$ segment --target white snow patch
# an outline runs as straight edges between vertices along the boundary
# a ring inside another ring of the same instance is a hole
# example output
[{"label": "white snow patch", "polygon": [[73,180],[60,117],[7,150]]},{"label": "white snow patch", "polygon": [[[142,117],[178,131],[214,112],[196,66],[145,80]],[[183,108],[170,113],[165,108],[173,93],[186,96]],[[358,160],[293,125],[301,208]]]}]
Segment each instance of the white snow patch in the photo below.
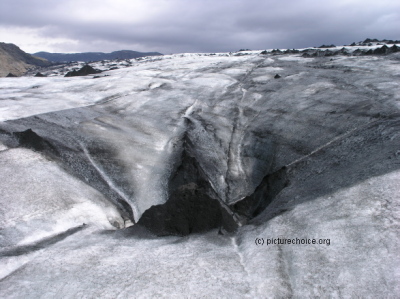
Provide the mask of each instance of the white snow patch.
[{"label": "white snow patch", "polygon": [[3,151],[8,149],[8,147],[1,142],[0,143],[0,151]]},{"label": "white snow patch", "polygon": [[303,95],[307,97],[308,96],[315,94],[323,90],[333,88],[336,86],[333,83],[329,82],[318,82],[308,86],[308,88],[303,91]]},{"label": "white snow patch", "polygon": [[265,75],[263,76],[254,77],[252,80],[255,82],[257,82],[261,83],[266,82],[274,78],[274,75]]}]

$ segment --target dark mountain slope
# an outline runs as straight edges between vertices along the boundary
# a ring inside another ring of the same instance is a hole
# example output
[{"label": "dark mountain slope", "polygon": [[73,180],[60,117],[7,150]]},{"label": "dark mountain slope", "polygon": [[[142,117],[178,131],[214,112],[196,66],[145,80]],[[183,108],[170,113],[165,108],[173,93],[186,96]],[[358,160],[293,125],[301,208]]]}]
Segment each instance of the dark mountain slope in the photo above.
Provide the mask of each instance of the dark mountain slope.
[{"label": "dark mountain slope", "polygon": [[5,77],[10,73],[17,76],[24,74],[27,70],[39,66],[48,66],[52,64],[45,59],[33,56],[33,55],[23,52],[20,48],[13,44],[0,42],[0,77]]}]

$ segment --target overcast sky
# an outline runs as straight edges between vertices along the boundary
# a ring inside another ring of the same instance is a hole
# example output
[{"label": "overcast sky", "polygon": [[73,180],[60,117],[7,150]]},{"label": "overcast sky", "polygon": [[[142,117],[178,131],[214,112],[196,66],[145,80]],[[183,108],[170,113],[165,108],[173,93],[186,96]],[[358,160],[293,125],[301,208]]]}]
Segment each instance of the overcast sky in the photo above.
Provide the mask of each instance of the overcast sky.
[{"label": "overcast sky", "polygon": [[344,45],[367,38],[390,39],[400,39],[400,0],[270,0],[266,1],[262,0],[0,0],[0,42],[14,43],[26,52],[33,53],[38,51],[59,52],[78,52],[97,51],[108,52],[125,49],[140,51],[157,51],[166,54],[188,52],[227,52],[247,48],[256,50],[275,48],[297,48],[327,44]]}]

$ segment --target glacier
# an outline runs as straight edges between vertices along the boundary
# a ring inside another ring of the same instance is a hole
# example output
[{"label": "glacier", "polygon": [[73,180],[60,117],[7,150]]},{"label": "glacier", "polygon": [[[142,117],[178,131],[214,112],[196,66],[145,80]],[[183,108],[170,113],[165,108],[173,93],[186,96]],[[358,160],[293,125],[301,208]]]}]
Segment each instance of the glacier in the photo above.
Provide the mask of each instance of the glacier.
[{"label": "glacier", "polygon": [[[108,70],[103,61],[92,65],[104,72],[95,76],[60,78],[61,70],[49,69],[48,77],[3,78],[0,83],[0,295],[5,298],[131,298],[173,297],[180,298],[298,298],[321,297],[344,298],[396,298],[400,291],[400,229],[400,54],[358,56],[347,55],[306,57],[298,53],[278,53],[255,51],[243,51],[235,53],[196,54],[175,54],[120,62],[119,69]],[[261,244],[256,241],[271,238],[330,240],[328,244]]]}]

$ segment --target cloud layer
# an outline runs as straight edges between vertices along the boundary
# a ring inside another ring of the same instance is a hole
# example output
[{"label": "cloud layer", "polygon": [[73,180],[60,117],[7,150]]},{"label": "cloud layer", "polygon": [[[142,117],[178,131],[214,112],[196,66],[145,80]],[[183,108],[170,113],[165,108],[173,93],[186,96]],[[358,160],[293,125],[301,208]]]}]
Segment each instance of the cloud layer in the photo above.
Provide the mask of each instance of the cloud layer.
[{"label": "cloud layer", "polygon": [[15,43],[27,52],[46,51],[56,52],[111,51],[125,49],[144,51],[157,51],[165,53],[192,52],[219,52],[234,51],[244,48],[256,49],[275,48],[296,48],[321,45],[325,43],[344,44],[368,38],[379,38],[400,39],[400,2],[396,0],[369,1],[351,0],[322,1],[308,0],[265,1],[259,0],[190,0],[65,0],[61,1],[45,0],[0,0],[0,41]]}]

